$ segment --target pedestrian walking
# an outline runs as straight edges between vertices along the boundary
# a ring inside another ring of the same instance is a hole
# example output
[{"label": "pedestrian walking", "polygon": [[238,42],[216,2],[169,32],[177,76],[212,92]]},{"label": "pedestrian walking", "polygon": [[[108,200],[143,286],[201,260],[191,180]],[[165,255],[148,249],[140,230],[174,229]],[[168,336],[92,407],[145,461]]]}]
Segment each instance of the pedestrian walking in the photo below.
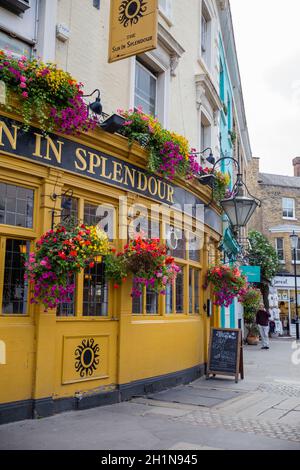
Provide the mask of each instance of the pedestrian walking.
[{"label": "pedestrian walking", "polygon": [[264,304],[260,304],[260,308],[257,313],[256,318],[256,322],[259,328],[261,338],[262,342],[262,348],[260,349],[268,350],[269,348],[269,318],[271,317],[270,313],[267,312],[264,306]]}]

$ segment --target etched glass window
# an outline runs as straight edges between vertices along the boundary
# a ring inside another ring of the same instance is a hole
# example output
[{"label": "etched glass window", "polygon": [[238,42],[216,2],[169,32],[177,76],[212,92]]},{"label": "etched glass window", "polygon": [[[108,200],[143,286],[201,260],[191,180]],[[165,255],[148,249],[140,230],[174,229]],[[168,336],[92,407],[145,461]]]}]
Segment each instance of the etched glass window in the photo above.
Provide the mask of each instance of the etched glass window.
[{"label": "etched glass window", "polygon": [[6,239],[4,274],[2,308],[2,314],[28,314],[28,283],[24,278],[25,271],[24,262],[24,255],[29,254],[30,248],[30,242],[25,240],[13,239]]},{"label": "etched glass window", "polygon": [[85,269],[84,274],[83,302],[83,316],[94,316],[99,317],[108,316],[108,284],[105,278],[105,269],[103,263],[95,263],[95,267]]},{"label": "etched glass window", "polygon": [[32,228],[33,224],[34,191],[33,190],[22,187],[4,183],[0,183],[0,224],[4,224],[9,225],[27,228]]}]

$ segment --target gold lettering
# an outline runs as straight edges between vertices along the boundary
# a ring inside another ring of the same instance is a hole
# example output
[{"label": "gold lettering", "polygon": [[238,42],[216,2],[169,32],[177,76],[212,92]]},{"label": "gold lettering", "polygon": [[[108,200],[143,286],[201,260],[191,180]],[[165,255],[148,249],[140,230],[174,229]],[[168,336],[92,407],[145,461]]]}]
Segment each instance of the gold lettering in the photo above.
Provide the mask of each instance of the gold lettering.
[{"label": "gold lettering", "polygon": [[39,157],[42,158],[44,157],[41,155],[41,147],[42,137],[44,137],[40,134],[35,133],[36,138],[35,141],[35,151],[33,154],[33,156]]},{"label": "gold lettering", "polygon": [[122,168],[123,170],[122,164],[117,162],[113,161],[113,181],[120,183],[124,182],[123,181],[122,174]]},{"label": "gold lettering", "polygon": [[[154,196],[157,194],[158,188],[157,180],[156,180],[153,176],[149,178],[148,185],[148,189],[151,195]],[[153,187],[154,185],[154,189],[152,189]]]},{"label": "gold lettering", "polygon": [[168,194],[167,199],[170,203],[174,204],[174,198],[173,200],[174,194],[174,189],[169,185],[167,185],[168,189]]},{"label": "gold lettering", "polygon": [[102,156],[101,158],[102,162],[102,167],[101,176],[107,179],[111,179],[112,177],[112,173],[108,174],[106,174],[106,163],[108,159]]},{"label": "gold lettering", "polygon": [[46,137],[47,142],[47,146],[46,155],[44,158],[51,161],[50,152],[51,149],[56,159],[57,163],[61,164],[62,148],[65,142],[57,141],[58,148],[57,148],[55,143],[54,142],[50,137]]},{"label": "gold lettering", "polygon": [[84,149],[78,148],[77,147],[76,154],[76,158],[78,159],[82,166],[79,165],[77,161],[75,161],[75,168],[78,170],[82,171],[86,171],[87,167],[86,156],[87,158],[87,153]]},{"label": "gold lettering", "polygon": [[9,142],[12,149],[15,150],[16,150],[17,144],[17,140],[19,127],[18,126],[12,125],[12,127],[14,130],[14,134],[10,132],[10,131],[7,125],[2,121],[0,121],[0,146],[4,146],[3,139],[3,130]]},{"label": "gold lettering", "polygon": [[[128,186],[128,177],[130,181],[130,183],[133,189],[135,186],[135,179],[136,169],[129,170],[131,169],[126,165],[124,167],[125,172],[124,177],[124,185]],[[132,170],[132,174],[131,172]]]},{"label": "gold lettering", "polygon": [[99,168],[101,164],[101,161],[99,155],[89,152],[88,151],[90,159],[89,162],[89,166],[88,173],[95,174],[94,168]]},{"label": "gold lettering", "polygon": [[[147,176],[144,173],[138,172],[138,187],[137,189],[144,192],[147,188],[148,182]],[[143,178],[143,182],[142,180]]]},{"label": "gold lettering", "polygon": [[[159,180],[158,183],[158,195],[160,199],[164,200],[166,197],[166,183],[162,181]],[[164,190],[162,194],[162,187],[163,185]]]}]

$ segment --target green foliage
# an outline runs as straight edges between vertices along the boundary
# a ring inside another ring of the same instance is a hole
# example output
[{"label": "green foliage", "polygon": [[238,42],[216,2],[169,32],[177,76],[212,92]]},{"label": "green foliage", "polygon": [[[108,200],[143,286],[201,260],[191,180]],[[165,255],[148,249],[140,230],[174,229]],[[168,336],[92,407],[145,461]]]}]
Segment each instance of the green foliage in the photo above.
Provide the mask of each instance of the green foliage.
[{"label": "green foliage", "polygon": [[249,234],[249,239],[251,247],[248,252],[248,259],[251,266],[261,266],[262,282],[264,284],[269,284],[276,275],[279,268],[279,261],[276,250],[272,246],[264,235],[257,231],[251,231]]}]

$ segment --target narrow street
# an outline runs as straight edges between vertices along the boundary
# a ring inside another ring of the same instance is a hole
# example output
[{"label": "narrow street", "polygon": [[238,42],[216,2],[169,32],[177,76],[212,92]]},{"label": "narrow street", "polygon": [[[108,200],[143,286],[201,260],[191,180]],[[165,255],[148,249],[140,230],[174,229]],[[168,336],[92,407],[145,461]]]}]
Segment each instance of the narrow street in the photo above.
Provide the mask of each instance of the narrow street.
[{"label": "narrow street", "polygon": [[13,450],[41,450],[45,449],[58,450],[132,450],[204,450],[209,449],[232,450],[300,450],[300,350],[295,348],[295,343],[288,339],[273,339],[270,351],[263,351],[258,347],[245,347],[245,380],[235,384],[231,378],[218,378],[207,381],[203,378],[191,384],[144,397],[137,397],[129,402],[84,411],[64,413],[49,418],[12,423],[0,427],[0,449]]}]

